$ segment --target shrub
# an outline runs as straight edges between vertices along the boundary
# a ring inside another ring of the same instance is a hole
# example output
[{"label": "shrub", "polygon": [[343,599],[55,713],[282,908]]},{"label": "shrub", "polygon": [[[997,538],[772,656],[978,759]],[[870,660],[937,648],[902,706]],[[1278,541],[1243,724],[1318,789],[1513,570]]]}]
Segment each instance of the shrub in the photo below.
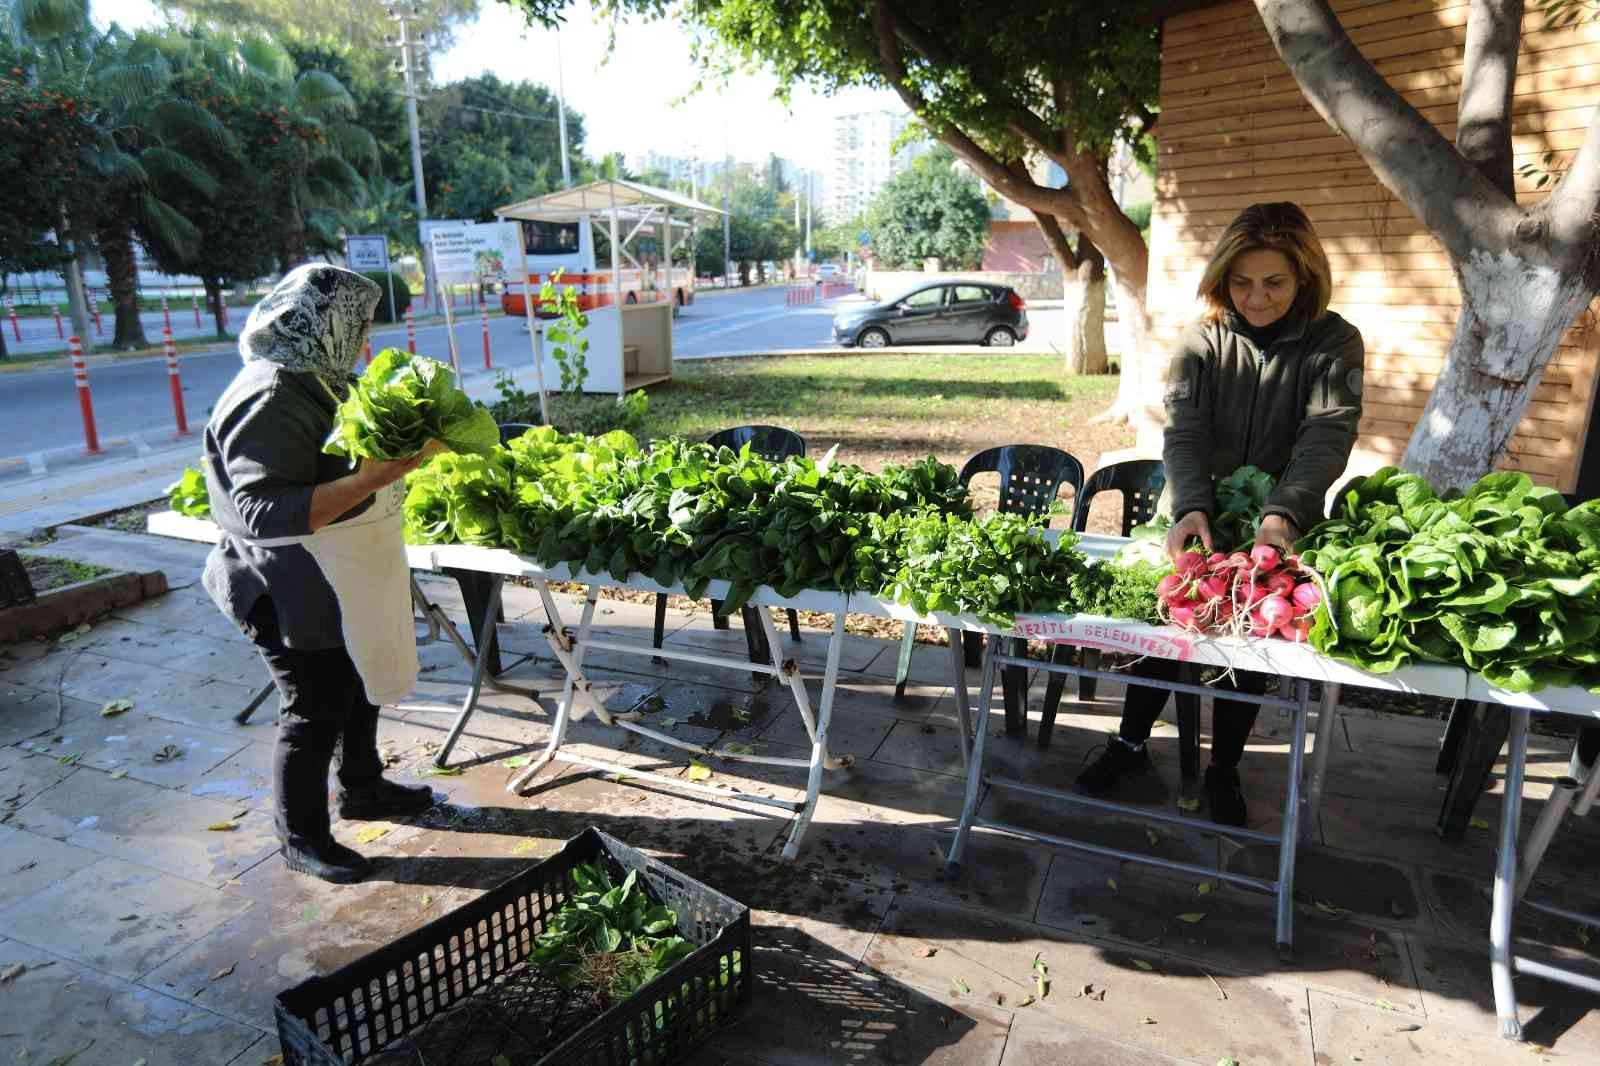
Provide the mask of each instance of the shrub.
[{"label": "shrub", "polygon": [[[376,321],[384,323],[397,323],[411,306],[412,298],[410,288],[400,274],[378,271],[364,272],[364,276],[378,284],[381,291],[380,301],[376,312]],[[391,311],[389,304],[389,281],[392,277],[393,283],[393,291],[396,309]]]}]

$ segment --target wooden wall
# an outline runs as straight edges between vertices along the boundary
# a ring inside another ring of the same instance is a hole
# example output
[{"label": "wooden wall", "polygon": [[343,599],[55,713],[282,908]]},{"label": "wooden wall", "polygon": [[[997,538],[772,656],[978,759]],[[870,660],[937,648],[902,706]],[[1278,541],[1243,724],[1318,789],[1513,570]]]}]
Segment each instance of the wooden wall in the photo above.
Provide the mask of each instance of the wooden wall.
[{"label": "wooden wall", "polygon": [[[1336,282],[1331,306],[1359,327],[1366,339],[1365,412],[1354,470],[1397,461],[1425,402],[1452,335],[1460,299],[1446,254],[1396,198],[1378,183],[1354,149],[1316,114],[1276,55],[1252,3],[1231,2],[1168,18],[1164,26],[1156,195],[1152,219],[1149,304],[1160,341],[1170,341],[1198,311],[1193,290],[1213,243],[1241,207],[1261,200],[1293,200],[1307,210],[1329,254]],[[1467,9],[1466,0],[1332,0],[1354,42],[1396,88],[1453,142]],[[1557,171],[1574,155],[1600,94],[1600,23],[1547,32],[1537,11],[1528,13],[1513,102],[1516,166],[1543,166],[1544,153],[1554,150]],[[1594,307],[1566,336],[1537,388],[1503,465],[1565,490],[1572,489],[1588,428],[1600,342]],[[1533,176],[1518,178],[1518,196],[1525,200],[1543,196]]]}]

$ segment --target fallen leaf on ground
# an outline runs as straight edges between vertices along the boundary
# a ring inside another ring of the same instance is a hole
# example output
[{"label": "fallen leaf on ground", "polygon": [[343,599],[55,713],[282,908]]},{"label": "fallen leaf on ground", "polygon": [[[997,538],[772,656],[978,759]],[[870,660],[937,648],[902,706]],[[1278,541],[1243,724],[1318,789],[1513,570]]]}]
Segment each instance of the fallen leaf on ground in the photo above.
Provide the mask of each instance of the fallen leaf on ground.
[{"label": "fallen leaf on ground", "polygon": [[964,980],[958,977],[953,980],[953,987],[958,993],[965,994],[970,994],[970,988]]},{"label": "fallen leaf on ground", "polygon": [[1187,912],[1176,915],[1177,920],[1189,924],[1196,924],[1203,920],[1206,916],[1204,912]]},{"label": "fallen leaf on ground", "polygon": [[1147,828],[1146,831],[1147,838],[1151,846],[1159,845],[1160,837],[1158,833],[1152,829]]},{"label": "fallen leaf on ground", "polygon": [[1147,1025],[1153,1025],[1157,1024],[1156,1020],[1148,1016],[1142,1017],[1141,1023]]},{"label": "fallen leaf on ground", "polygon": [[460,767],[448,767],[428,766],[417,771],[417,775],[422,777],[443,776],[457,776],[461,775],[463,771]]},{"label": "fallen leaf on ground", "polygon": [[275,1054],[262,1061],[262,1066],[282,1066],[284,1059],[281,1053]]},{"label": "fallen leaf on ground", "polygon": [[1177,805],[1180,810],[1187,812],[1195,812],[1200,809],[1201,803],[1198,798],[1178,798]]},{"label": "fallen leaf on ground", "polygon": [[1332,904],[1322,900],[1317,900],[1315,906],[1318,911],[1334,919],[1342,919],[1346,917],[1350,914],[1349,910]]},{"label": "fallen leaf on ground", "polygon": [[15,963],[8,966],[3,970],[0,970],[0,984],[6,984],[25,973],[27,969],[26,965],[21,963]]},{"label": "fallen leaf on ground", "polygon": [[1223,1058],[1218,1060],[1217,1066],[1239,1066],[1236,1060],[1232,1058]]},{"label": "fallen leaf on ground", "polygon": [[102,717],[114,717],[132,709],[133,701],[126,699],[119,699],[105,703],[99,712]]},{"label": "fallen leaf on ground", "polygon": [[112,779],[121,779],[127,777],[127,771],[120,769],[111,772],[108,776]]},{"label": "fallen leaf on ground", "polygon": [[65,766],[74,766],[81,758],[81,753],[75,753],[63,756],[57,758],[58,764]]},{"label": "fallen leaf on ground", "polygon": [[1407,1033],[1421,1031],[1422,1025],[1414,1023],[1396,1027],[1392,1030],[1396,1033]]},{"label": "fallen leaf on ground", "polygon": [[1377,999],[1376,1004],[1380,1009],[1388,1011],[1398,1011],[1399,1009],[1396,1005],[1384,999]]},{"label": "fallen leaf on ground", "polygon": [[1035,997],[1031,994],[1027,994],[1016,1004],[1019,1008],[1028,1006],[1035,1002]]},{"label": "fallen leaf on ground", "polygon": [[916,957],[925,958],[932,958],[937,952],[937,948],[929,946],[923,946],[914,950],[913,953]]},{"label": "fallen leaf on ground", "polygon": [[1107,878],[1107,884],[1114,893],[1118,893],[1118,884],[1116,878]]},{"label": "fallen leaf on ground", "polygon": [[1480,818],[1472,818],[1469,822],[1470,827],[1481,830],[1487,830],[1491,828],[1490,824],[1486,819]]},{"label": "fallen leaf on ground", "polygon": [[1590,927],[1586,925],[1578,925],[1576,928],[1576,936],[1580,943],[1587,947],[1590,944],[1593,938],[1592,932]]},{"label": "fallen leaf on ground", "polygon": [[211,979],[214,981],[222,979],[227,977],[234,973],[236,966],[236,962],[230,962],[229,964],[216,972]]},{"label": "fallen leaf on ground", "polygon": [[219,832],[229,832],[237,830],[239,827],[238,823],[231,820],[225,820],[209,824],[206,828],[208,831]]},{"label": "fallen leaf on ground", "polygon": [[713,775],[710,768],[697,760],[691,760],[685,775],[688,780],[695,781],[702,781],[709,780]]},{"label": "fallen leaf on ground", "polygon": [[532,762],[534,757],[531,755],[522,755],[508,758],[501,761],[501,765],[507,768],[515,769],[524,767],[528,765]]},{"label": "fallen leaf on ground", "polygon": [[739,755],[749,755],[754,753],[753,747],[748,744],[735,742],[724,745],[722,751],[728,754]]},{"label": "fallen leaf on ground", "polygon": [[136,913],[129,913],[119,917],[118,921],[130,921],[135,920],[140,916]]},{"label": "fallen leaf on ground", "polygon": [[429,907],[433,901],[431,894],[423,893],[419,900],[419,905],[421,909],[425,909]]},{"label": "fallen leaf on ground", "polygon": [[1146,972],[1153,972],[1154,968],[1152,964],[1144,960],[1134,959],[1133,964],[1139,969]]},{"label": "fallen leaf on ground", "polygon": [[152,754],[155,762],[164,762],[183,757],[184,753],[182,749],[174,745],[169,744],[162,747]]},{"label": "fallen leaf on ground", "polygon": [[996,1006],[1005,1006],[1005,996],[1003,992],[999,993],[996,993]]},{"label": "fallen leaf on ground", "polygon": [[356,835],[357,842],[363,844],[369,844],[385,836],[389,830],[385,826],[369,825],[359,830]]},{"label": "fallen leaf on ground", "polygon": [[1212,882],[1206,881],[1197,884],[1197,893],[1201,895],[1209,894],[1213,890],[1214,886]]},{"label": "fallen leaf on ground", "polygon": [[525,854],[536,850],[538,846],[538,842],[533,840],[522,840],[512,848],[512,854]]},{"label": "fallen leaf on ground", "polygon": [[511,1066],[510,1060],[504,1055],[496,1055],[491,1061],[491,1066]]}]

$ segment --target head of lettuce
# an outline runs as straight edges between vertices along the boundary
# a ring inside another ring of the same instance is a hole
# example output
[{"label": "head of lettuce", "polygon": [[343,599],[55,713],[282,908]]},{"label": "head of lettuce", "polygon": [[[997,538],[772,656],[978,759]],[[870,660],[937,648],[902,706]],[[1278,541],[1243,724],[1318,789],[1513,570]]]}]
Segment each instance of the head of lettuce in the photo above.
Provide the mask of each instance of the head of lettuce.
[{"label": "head of lettuce", "polygon": [[392,348],[383,350],[355,383],[338,407],[334,427],[324,445],[324,452],[356,459],[365,458],[384,460],[408,458],[421,452],[431,439],[456,452],[487,455],[499,444],[499,430],[490,412],[473,402],[457,385],[452,369],[439,362]]}]

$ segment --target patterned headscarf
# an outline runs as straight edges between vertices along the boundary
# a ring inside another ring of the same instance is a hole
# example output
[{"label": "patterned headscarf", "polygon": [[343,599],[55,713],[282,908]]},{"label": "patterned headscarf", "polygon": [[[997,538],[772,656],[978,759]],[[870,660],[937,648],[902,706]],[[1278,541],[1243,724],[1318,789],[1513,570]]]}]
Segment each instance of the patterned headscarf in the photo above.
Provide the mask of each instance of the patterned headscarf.
[{"label": "patterned headscarf", "polygon": [[314,373],[337,399],[345,398],[368,336],[372,316],[382,295],[378,284],[357,273],[327,264],[311,263],[293,269],[252,309],[239,339],[239,349],[244,362],[269,361],[290,370]]}]

